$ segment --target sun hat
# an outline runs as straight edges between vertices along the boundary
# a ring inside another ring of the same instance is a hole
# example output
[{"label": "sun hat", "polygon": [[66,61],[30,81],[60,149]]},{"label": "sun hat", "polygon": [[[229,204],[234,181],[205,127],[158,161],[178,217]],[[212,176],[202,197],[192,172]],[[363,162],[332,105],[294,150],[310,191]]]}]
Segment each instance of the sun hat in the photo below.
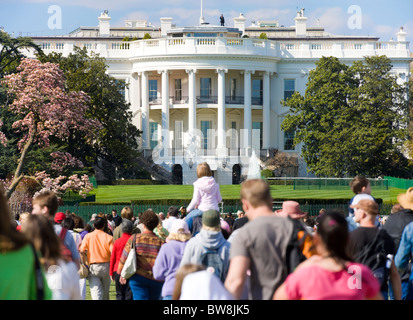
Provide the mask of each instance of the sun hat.
[{"label": "sun hat", "polygon": [[175,220],[174,220],[171,226],[171,228],[170,233],[181,234],[190,234],[189,228],[187,223],[183,220],[181,219],[177,219]]},{"label": "sun hat", "polygon": [[210,210],[206,210],[202,215],[202,224],[206,226],[213,227],[220,226],[220,216],[218,211],[211,209]]},{"label": "sun hat", "polygon": [[55,214],[54,221],[57,223],[61,223],[66,217],[66,215],[62,212],[58,212]]},{"label": "sun hat", "polygon": [[406,193],[402,194],[399,194],[397,197],[398,201],[403,208],[409,209],[413,210],[413,187],[411,187],[407,189]]},{"label": "sun hat", "polygon": [[379,207],[377,203],[373,200],[365,199],[361,199],[357,204],[351,205],[350,206],[351,208],[356,209],[361,209],[368,213],[372,215],[376,215],[379,214]]},{"label": "sun hat", "polygon": [[294,201],[284,201],[282,205],[282,209],[275,211],[275,215],[278,216],[285,217],[289,216],[293,219],[296,219],[304,217],[308,214],[307,213],[300,210],[300,206],[298,202]]}]

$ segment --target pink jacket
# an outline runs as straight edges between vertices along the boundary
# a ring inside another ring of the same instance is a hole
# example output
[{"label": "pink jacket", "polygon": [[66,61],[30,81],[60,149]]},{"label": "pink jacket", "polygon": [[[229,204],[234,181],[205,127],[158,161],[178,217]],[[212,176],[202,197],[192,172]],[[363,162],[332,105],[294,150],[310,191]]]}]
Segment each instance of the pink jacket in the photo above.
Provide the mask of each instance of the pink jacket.
[{"label": "pink jacket", "polygon": [[198,205],[198,210],[205,211],[210,209],[214,209],[219,211],[218,203],[222,201],[222,198],[220,192],[219,186],[216,182],[213,177],[203,176],[193,183],[194,187],[194,191],[193,196],[191,203],[187,206],[187,213],[194,209]]}]

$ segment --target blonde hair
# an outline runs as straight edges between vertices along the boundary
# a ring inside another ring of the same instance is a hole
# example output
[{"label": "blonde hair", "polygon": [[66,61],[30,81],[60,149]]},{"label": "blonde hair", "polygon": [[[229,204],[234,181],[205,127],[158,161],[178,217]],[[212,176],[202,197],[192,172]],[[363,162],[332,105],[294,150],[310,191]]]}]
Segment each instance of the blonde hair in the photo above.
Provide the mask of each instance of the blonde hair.
[{"label": "blonde hair", "polygon": [[197,166],[197,177],[200,178],[206,176],[212,176],[212,172],[210,168],[210,167],[207,162],[203,162]]},{"label": "blonde hair", "polygon": [[133,220],[132,219],[134,215],[133,209],[128,206],[127,206],[125,207],[121,210],[121,217],[129,220]]},{"label": "blonde hair", "polygon": [[265,206],[272,207],[272,197],[270,193],[270,189],[268,184],[265,180],[259,179],[252,179],[242,182],[241,189],[240,193],[241,199],[244,199],[248,201],[252,207],[257,208],[255,207]]},{"label": "blonde hair", "polygon": [[192,236],[190,233],[170,233],[167,238],[169,239],[167,240],[174,240],[182,242],[185,242],[189,240]]}]

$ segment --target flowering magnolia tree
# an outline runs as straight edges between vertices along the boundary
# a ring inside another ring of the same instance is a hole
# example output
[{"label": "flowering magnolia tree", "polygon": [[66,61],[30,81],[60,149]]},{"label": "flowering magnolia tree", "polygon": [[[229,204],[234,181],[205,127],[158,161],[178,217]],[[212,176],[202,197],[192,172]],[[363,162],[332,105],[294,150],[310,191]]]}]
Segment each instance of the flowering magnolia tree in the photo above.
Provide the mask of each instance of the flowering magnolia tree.
[{"label": "flowering magnolia tree", "polygon": [[[55,63],[42,63],[38,60],[28,59],[23,59],[17,69],[17,73],[5,76],[1,83],[7,87],[8,94],[13,98],[12,103],[6,106],[11,111],[21,118],[13,123],[12,128],[23,135],[17,144],[20,155],[16,169],[6,191],[8,199],[23,178],[29,178],[37,180],[42,187],[60,193],[68,189],[74,189],[84,194],[90,191],[91,187],[85,177],[78,178],[77,176],[52,178],[43,172],[28,177],[24,171],[24,165],[27,153],[34,144],[44,147],[50,146],[50,138],[53,137],[65,142],[71,131],[79,131],[92,144],[102,126],[98,120],[88,119],[85,115],[89,98],[84,92],[68,91],[65,86],[65,81],[63,73]],[[81,162],[66,152],[53,152],[50,157],[54,158],[51,169],[62,172],[64,166],[82,166]],[[0,130],[0,143],[7,145],[7,136]]]}]

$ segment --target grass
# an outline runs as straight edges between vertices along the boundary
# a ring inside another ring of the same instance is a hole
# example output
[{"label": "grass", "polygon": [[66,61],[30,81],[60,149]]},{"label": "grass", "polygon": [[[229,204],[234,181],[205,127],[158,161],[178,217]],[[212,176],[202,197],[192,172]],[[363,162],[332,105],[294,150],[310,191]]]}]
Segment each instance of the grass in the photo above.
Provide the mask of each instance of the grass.
[{"label": "grass", "polygon": [[[96,202],[128,202],[131,200],[146,199],[192,199],[193,185],[128,185],[126,186],[100,186],[92,192],[96,197]],[[293,190],[292,186],[278,185],[271,185],[271,193],[274,199],[283,199],[287,198],[292,199],[329,199],[350,198],[354,196],[350,189],[338,190]],[[402,189],[391,188],[390,190],[372,190],[372,197],[379,198],[386,202],[397,202],[397,195],[406,191]],[[230,199],[239,198],[240,189],[240,185],[220,185],[220,191],[223,199]]]}]

